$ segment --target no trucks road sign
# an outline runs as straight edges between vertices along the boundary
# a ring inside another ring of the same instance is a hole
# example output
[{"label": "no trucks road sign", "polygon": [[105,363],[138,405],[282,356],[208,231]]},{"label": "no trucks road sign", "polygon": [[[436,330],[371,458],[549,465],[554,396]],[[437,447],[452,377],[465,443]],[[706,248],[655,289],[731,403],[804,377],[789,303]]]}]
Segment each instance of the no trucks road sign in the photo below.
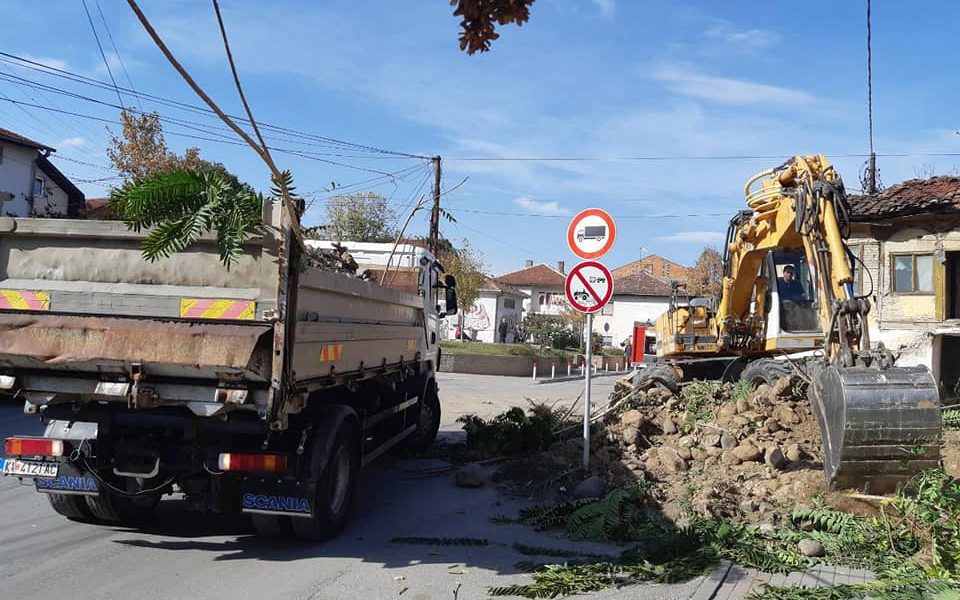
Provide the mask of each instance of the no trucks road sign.
[{"label": "no trucks road sign", "polygon": [[608,252],[613,246],[616,236],[616,225],[611,215],[602,209],[596,208],[589,208],[578,213],[571,221],[568,227],[567,237],[568,245],[573,253],[580,258],[588,260],[599,258]]},{"label": "no trucks road sign", "polygon": [[594,261],[585,261],[578,264],[570,270],[566,280],[565,288],[567,301],[577,310],[584,313],[593,313],[598,311],[609,302],[613,292],[613,279],[609,270],[601,263]]}]

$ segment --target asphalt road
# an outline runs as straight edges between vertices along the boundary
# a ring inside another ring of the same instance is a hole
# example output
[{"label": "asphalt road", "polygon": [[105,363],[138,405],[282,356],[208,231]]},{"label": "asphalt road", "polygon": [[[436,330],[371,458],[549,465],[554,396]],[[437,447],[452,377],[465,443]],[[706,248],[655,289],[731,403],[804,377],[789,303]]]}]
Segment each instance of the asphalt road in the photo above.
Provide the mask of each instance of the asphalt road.
[{"label": "asphalt road", "polygon": [[[490,517],[514,514],[523,504],[500,497],[490,488],[464,489],[453,486],[452,475],[417,479],[416,472],[428,463],[387,459],[365,471],[350,524],[340,537],[324,544],[257,539],[245,519],[189,514],[178,500],[163,501],[153,522],[139,529],[73,523],[52,512],[44,497],[11,478],[0,478],[0,598],[98,600],[184,599],[364,599],[399,598],[414,600],[485,598],[488,587],[527,581],[514,565],[525,558],[510,547],[512,543],[571,548],[585,546],[520,526],[491,524]],[[488,416],[527,397],[542,400],[573,402],[582,387],[579,382],[539,385],[511,378],[443,374],[440,383],[445,408],[444,431],[454,432],[456,417],[468,411]],[[689,598],[704,587],[700,579],[679,585],[642,587],[596,594],[595,598]],[[19,406],[4,402],[0,406],[0,436],[41,432],[36,418],[23,415]],[[400,536],[485,538],[491,543],[481,547],[435,547],[393,543]],[[614,379],[599,379],[596,396],[605,398]],[[592,550],[614,552],[618,549],[596,546]]]}]

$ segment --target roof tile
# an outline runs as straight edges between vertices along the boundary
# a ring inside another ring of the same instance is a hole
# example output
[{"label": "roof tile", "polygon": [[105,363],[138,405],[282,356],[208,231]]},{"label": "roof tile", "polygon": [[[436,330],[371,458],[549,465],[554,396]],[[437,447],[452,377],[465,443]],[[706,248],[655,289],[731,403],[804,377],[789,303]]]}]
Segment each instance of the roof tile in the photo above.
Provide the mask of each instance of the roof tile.
[{"label": "roof tile", "polygon": [[539,264],[495,278],[497,282],[515,286],[525,286],[548,287],[563,288],[566,278],[562,273],[544,264]]},{"label": "roof tile", "polygon": [[670,297],[671,293],[671,284],[641,271],[639,271],[622,278],[615,278],[614,283],[614,295],[658,296]]},{"label": "roof tile", "polygon": [[938,176],[927,179],[913,179],[892,186],[878,193],[867,195],[854,195],[848,197],[853,221],[861,221],[933,213],[941,213],[960,212],[960,177],[952,176]]}]

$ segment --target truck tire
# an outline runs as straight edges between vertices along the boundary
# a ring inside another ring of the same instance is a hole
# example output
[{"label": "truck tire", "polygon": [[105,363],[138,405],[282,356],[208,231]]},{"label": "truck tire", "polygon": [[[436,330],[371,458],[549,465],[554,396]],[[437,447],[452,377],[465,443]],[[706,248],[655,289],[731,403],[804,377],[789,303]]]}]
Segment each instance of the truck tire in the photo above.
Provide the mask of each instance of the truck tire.
[{"label": "truck tire", "polygon": [[437,436],[441,420],[441,407],[436,382],[432,380],[427,384],[421,404],[417,429],[406,441],[404,445],[407,449],[415,451],[423,451],[429,449],[433,444]]},{"label": "truck tire", "polygon": [[94,519],[83,496],[63,494],[46,494],[49,502],[54,511],[68,519],[83,522],[88,522]]},{"label": "truck tire", "polygon": [[319,541],[327,540],[338,534],[346,523],[350,510],[360,468],[359,438],[352,423],[344,422],[339,428],[316,486],[312,504],[312,515],[308,517],[291,517],[290,521],[295,535],[303,539]]},{"label": "truck tire", "polygon": [[779,361],[769,358],[760,358],[749,363],[744,368],[740,375],[740,380],[748,381],[753,387],[757,387],[762,384],[772,385],[779,379],[786,376],[791,378],[795,373],[793,367],[788,361]]},{"label": "truck tire", "polygon": [[93,516],[98,520],[109,523],[135,523],[143,519],[155,509],[161,498],[160,493],[127,498],[103,489],[98,496],[85,496],[86,503]]},{"label": "truck tire", "polygon": [[257,535],[264,537],[286,537],[292,532],[291,518],[286,516],[278,515],[256,514],[251,514],[251,521]]}]

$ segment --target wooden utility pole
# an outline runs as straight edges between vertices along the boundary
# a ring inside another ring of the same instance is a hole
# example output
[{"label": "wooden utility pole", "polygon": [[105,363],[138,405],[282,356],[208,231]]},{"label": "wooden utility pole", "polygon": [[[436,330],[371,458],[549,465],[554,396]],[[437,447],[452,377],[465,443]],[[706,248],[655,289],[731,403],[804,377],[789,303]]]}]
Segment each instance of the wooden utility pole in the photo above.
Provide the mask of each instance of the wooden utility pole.
[{"label": "wooden utility pole", "polygon": [[432,160],[434,169],[433,203],[431,215],[429,234],[429,239],[430,251],[436,255],[439,244],[439,231],[441,184],[441,156],[435,156]]},{"label": "wooden utility pole", "polygon": [[871,151],[868,162],[867,181],[867,185],[866,194],[874,194],[877,192],[876,161],[876,154]]}]

